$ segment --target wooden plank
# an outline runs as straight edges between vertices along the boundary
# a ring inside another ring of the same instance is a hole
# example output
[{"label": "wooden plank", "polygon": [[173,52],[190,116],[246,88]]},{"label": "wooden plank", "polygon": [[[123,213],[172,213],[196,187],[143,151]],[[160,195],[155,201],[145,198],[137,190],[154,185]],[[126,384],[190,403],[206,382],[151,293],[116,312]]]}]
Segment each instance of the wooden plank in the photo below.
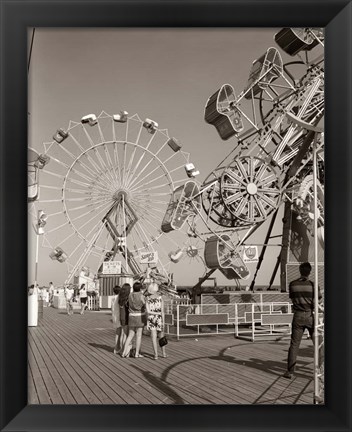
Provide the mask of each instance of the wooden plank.
[{"label": "wooden plank", "polygon": [[[87,398],[87,403],[121,403],[186,404],[283,404],[312,403],[312,360],[299,358],[298,376],[289,381],[281,377],[286,367],[288,344],[261,341],[253,343],[240,341],[232,335],[194,336],[175,341],[170,336],[167,348],[169,358],[154,360],[151,339],[143,335],[142,350],[146,357],[140,359],[123,359],[112,354],[115,337],[111,322],[111,312],[88,312],[83,316],[76,314],[70,317],[48,307],[40,326],[36,329],[38,334],[30,344],[34,343],[47,369],[51,371],[47,378],[52,380],[65,400],[65,392],[68,388],[76,403],[82,403],[77,400],[77,395],[84,393]],[[38,396],[36,379],[30,368],[35,393],[31,400],[40,402],[45,396],[45,387],[40,387],[41,397]],[[302,347],[310,346],[311,341],[302,341]],[[36,360],[30,357],[30,367]],[[77,393],[74,396],[71,384]],[[87,377],[87,370],[91,371]]]},{"label": "wooden plank", "polygon": [[[35,384],[36,394],[40,404],[51,404],[52,402],[44,381],[39,369],[34,355],[31,346],[28,351],[28,357],[30,364],[32,374],[34,383]],[[30,398],[31,400],[35,398]]]},{"label": "wooden plank", "polygon": [[[209,391],[209,396],[214,399],[214,392],[210,390]],[[223,403],[228,401],[226,400],[222,400],[221,398],[221,402]],[[122,360],[125,362],[129,361],[125,359],[126,360]],[[125,374],[127,370],[125,368]],[[135,362],[135,360],[131,360],[134,362]],[[148,377],[151,378],[153,377]],[[138,361],[140,361],[139,359]],[[144,359],[143,361],[145,361]],[[198,386],[198,383],[197,384]]]},{"label": "wooden plank", "polygon": [[[42,344],[39,340],[37,332],[33,333],[33,342],[40,353],[42,357],[44,363],[51,376],[52,384],[56,389],[55,393],[57,392],[61,395],[62,403],[66,403],[71,404],[76,402],[72,395],[65,383],[56,369],[56,360],[54,363],[43,348]],[[53,397],[52,399],[53,403],[57,403]]]},{"label": "wooden plank", "polygon": [[[143,361],[143,365],[149,373],[150,365],[156,364],[153,359],[145,357],[144,359],[121,359],[120,357],[116,357],[121,360],[119,362],[124,371],[125,374],[129,374],[132,373],[132,378],[136,381],[140,379],[135,375],[135,371],[131,371],[131,367],[136,369]],[[146,381],[150,390],[150,386],[149,382],[151,381],[160,388],[167,392],[167,388],[165,388],[165,383],[162,381],[157,381],[156,376],[152,376],[147,372],[145,375],[147,379]],[[146,368],[145,364],[148,360],[149,364]],[[143,382],[138,382],[138,384],[143,386]],[[168,392],[173,395],[172,389]],[[193,401],[189,401],[189,403],[193,403]],[[180,403],[179,399],[177,402]]]},{"label": "wooden plank", "polygon": [[[137,378],[132,373],[131,380],[127,385],[128,385],[134,389],[125,392],[124,387],[125,383],[119,382],[120,377],[116,376],[116,369],[115,365],[108,369],[104,370],[101,356],[93,352],[88,344],[89,339],[85,336],[86,342],[82,342],[83,337],[81,333],[76,335],[71,333],[71,342],[75,344],[75,350],[79,352],[82,356],[82,361],[89,362],[88,358],[96,358],[97,361],[93,368],[97,373],[96,377],[106,378],[100,382],[100,385],[110,392],[109,387],[112,385],[111,380],[116,382],[117,386],[112,386],[119,389],[119,395],[128,401],[128,403],[160,403],[159,399],[154,398],[151,394],[140,387],[136,388],[133,388],[133,381]],[[150,401],[141,398],[141,391],[145,397],[149,397]],[[63,322],[62,329],[66,328],[67,324]],[[123,369],[123,378],[127,372]],[[124,403],[123,399],[120,403]],[[136,396],[139,400],[136,400]]]},{"label": "wooden plank", "polygon": [[[151,343],[150,344],[150,349],[146,350],[144,345],[143,352],[146,356],[143,362],[148,361],[147,370],[153,374],[153,379],[157,378],[161,380],[156,383],[156,387],[160,387],[159,383],[161,383],[162,387],[169,386],[169,391],[165,389],[164,393],[168,394],[169,398],[175,402],[180,403],[179,397],[173,392],[176,391],[183,398],[182,402],[189,403],[211,403],[211,401],[205,397],[204,393],[190,390],[191,386],[196,384],[195,382],[191,382],[184,374],[179,374],[178,378],[175,382],[167,381],[163,378],[162,373],[165,366],[166,359],[160,357],[157,362],[153,358]],[[128,366],[134,367],[134,363],[138,365],[134,359],[122,359],[122,366],[126,370]],[[173,361],[178,361],[178,358],[172,357]],[[185,379],[185,383],[181,382]],[[162,366],[162,369],[159,367]]]},{"label": "wooden plank", "polygon": [[37,394],[33,377],[31,367],[32,366],[28,365],[28,405],[35,404],[40,404],[39,399]]},{"label": "wooden plank", "polygon": [[81,363],[79,358],[73,350],[69,350],[57,340],[52,331],[49,331],[48,334],[49,335],[51,344],[55,347],[57,354],[61,356],[64,365],[66,369],[73,373],[74,378],[78,385],[82,390],[86,396],[90,403],[100,404],[101,403],[112,403],[112,400],[103,393],[102,391],[95,383],[87,372],[87,371]]},{"label": "wooden plank", "polygon": [[[257,391],[262,386],[266,384],[269,385],[272,383],[272,379],[268,373],[267,376],[269,377],[266,383],[263,379],[263,373],[258,377],[258,373],[254,373],[249,370],[246,375],[244,379],[244,386],[251,388],[251,383],[256,383],[252,391]],[[226,381],[229,386],[231,382],[228,377],[234,376],[235,372],[232,367],[228,372],[228,376],[226,377]],[[237,380],[241,380],[244,376],[244,372],[246,372],[246,368],[243,370],[238,370],[238,375]],[[219,381],[219,370],[215,371],[213,367],[210,371],[208,368],[208,374],[214,373],[218,378]],[[226,370],[226,366],[222,362],[221,370],[224,371]],[[207,365],[206,364],[202,365],[203,371],[207,369]],[[288,382],[284,379],[279,376],[283,383]]]},{"label": "wooden plank", "polygon": [[46,340],[47,339],[47,335],[41,331],[37,334],[40,335],[40,341],[41,342],[37,341],[38,349],[41,349],[48,357],[48,363],[51,364],[52,375],[66,404],[68,403],[73,404],[75,403],[80,404],[85,404],[89,403],[77,385],[61,362],[62,357],[59,352],[54,350],[51,343],[50,347]]},{"label": "wooden plank", "polygon": [[38,368],[43,378],[46,387],[50,397],[51,403],[56,404],[63,404],[64,402],[53,379],[52,380],[51,374],[44,360],[34,341],[31,346],[34,357],[35,356]]},{"label": "wooden plank", "polygon": [[[168,361],[179,363],[179,359],[184,361],[184,355],[183,351],[182,353],[179,357],[175,358],[174,354],[167,359],[159,358],[157,362],[153,360],[151,361],[150,365],[157,364],[162,364],[164,368],[165,366]],[[179,375],[177,383],[178,383],[182,384],[182,380],[185,380],[185,386],[189,386],[190,382],[189,377],[193,377],[193,373],[192,375],[186,372],[187,373],[182,373]],[[200,386],[198,381],[193,380],[192,385],[195,385],[200,388],[205,386],[204,385]],[[214,395],[214,390],[208,386],[209,394],[212,398]],[[150,341],[149,351],[150,349],[150,356],[151,354],[152,356],[151,351],[152,346]],[[228,398],[224,399],[226,400],[222,399],[221,398],[222,402],[228,402]],[[159,374],[160,372],[160,367],[158,370]],[[143,352],[147,351],[144,348]],[[147,366],[150,368],[153,366]]]},{"label": "wooden plank", "polygon": [[73,343],[72,337],[70,338],[51,332],[51,338],[53,342],[55,342],[62,354],[79,375],[81,379],[94,394],[100,399],[102,403],[123,403],[124,399],[117,394],[114,389],[112,389],[108,383],[104,383],[104,380],[100,380],[99,375],[95,375],[96,367],[91,360],[78,354],[77,348]]}]

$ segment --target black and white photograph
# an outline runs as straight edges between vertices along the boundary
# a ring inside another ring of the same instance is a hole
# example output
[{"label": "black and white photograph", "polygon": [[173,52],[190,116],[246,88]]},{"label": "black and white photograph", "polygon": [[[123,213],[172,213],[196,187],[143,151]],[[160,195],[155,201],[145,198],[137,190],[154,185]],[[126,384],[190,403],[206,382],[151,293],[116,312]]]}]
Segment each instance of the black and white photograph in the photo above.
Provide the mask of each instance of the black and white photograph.
[{"label": "black and white photograph", "polygon": [[96,28],[60,28],[30,27],[28,33],[28,405],[325,405],[324,334],[324,194],[325,172],[324,141],[325,83],[324,78],[325,28],[272,27]]}]

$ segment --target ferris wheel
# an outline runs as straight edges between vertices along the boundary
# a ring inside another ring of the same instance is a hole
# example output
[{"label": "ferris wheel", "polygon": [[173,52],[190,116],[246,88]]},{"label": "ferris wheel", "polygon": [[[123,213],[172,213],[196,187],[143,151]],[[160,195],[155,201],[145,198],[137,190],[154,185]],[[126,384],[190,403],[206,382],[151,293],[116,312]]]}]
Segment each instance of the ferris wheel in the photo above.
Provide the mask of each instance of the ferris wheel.
[{"label": "ferris wheel", "polygon": [[47,248],[51,259],[67,266],[67,283],[83,266],[88,267],[94,272],[98,271],[103,262],[117,260],[121,262],[123,272],[138,275],[151,266],[167,279],[169,270],[170,240],[163,240],[164,234],[160,227],[163,216],[175,189],[189,177],[189,154],[181,150],[181,144],[174,138],[169,136],[167,129],[160,129],[155,121],[148,119],[142,120],[137,114],[130,116],[125,110],[113,116],[103,111],[100,115],[88,114],[78,122],[70,121],[67,129],[58,129],[51,142],[44,143],[45,166],[41,167],[39,189],[37,193],[37,207],[44,211],[47,217],[42,246]]}]

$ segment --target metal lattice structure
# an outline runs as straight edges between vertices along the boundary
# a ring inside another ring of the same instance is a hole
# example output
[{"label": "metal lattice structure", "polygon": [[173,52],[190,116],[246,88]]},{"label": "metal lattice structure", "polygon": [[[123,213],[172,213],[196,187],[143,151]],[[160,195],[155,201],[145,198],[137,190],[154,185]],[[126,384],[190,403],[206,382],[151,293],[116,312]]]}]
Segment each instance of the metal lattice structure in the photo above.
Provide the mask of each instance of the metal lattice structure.
[{"label": "metal lattice structure", "polygon": [[[204,116],[206,122],[213,125],[222,140],[235,139],[235,144],[230,154],[217,165],[200,187],[187,194],[186,187],[179,189],[181,199],[174,201],[168,215],[169,229],[180,229],[189,216],[196,217],[209,230],[205,233],[200,231],[198,224],[193,232],[205,241],[205,261],[209,268],[218,269],[229,278],[245,279],[249,277],[248,270],[241,258],[241,249],[244,243],[263,222],[271,218],[270,232],[274,223],[278,209],[285,201],[290,203],[289,209],[296,212],[308,229],[323,246],[324,240],[324,136],[323,132],[324,106],[324,37],[322,29],[300,28],[294,29],[284,28],[275,35],[275,41],[284,54],[293,57],[288,61],[283,61],[283,56],[277,48],[271,47],[253,63],[244,90],[238,94],[230,83],[222,85],[207,101]],[[316,400],[323,400],[323,375],[319,372],[323,367],[315,357],[316,395]],[[323,322],[318,322],[318,313],[316,313],[316,334],[323,331]],[[175,218],[183,222],[179,225],[172,225],[170,221]],[[259,267],[266,248],[264,245],[259,262]],[[202,213],[199,207],[199,196],[202,200]],[[319,316],[322,316],[323,304],[321,304]],[[223,256],[222,250],[226,250],[226,257]],[[270,236],[269,231],[265,243]]]}]

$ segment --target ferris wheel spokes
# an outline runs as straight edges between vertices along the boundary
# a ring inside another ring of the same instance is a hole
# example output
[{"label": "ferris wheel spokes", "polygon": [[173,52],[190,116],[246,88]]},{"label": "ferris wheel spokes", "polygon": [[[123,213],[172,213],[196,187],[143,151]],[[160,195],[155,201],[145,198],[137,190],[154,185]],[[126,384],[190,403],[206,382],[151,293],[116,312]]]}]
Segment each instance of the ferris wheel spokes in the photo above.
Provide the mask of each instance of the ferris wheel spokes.
[{"label": "ferris wheel spokes", "polygon": [[102,232],[104,227],[104,223],[101,223],[101,225],[99,229],[88,244],[87,245],[81,256],[76,263],[76,264],[68,275],[66,279],[65,284],[69,283],[76,272],[81,266],[83,266],[88,255],[90,254],[91,250],[94,246],[95,240],[96,242]]}]

